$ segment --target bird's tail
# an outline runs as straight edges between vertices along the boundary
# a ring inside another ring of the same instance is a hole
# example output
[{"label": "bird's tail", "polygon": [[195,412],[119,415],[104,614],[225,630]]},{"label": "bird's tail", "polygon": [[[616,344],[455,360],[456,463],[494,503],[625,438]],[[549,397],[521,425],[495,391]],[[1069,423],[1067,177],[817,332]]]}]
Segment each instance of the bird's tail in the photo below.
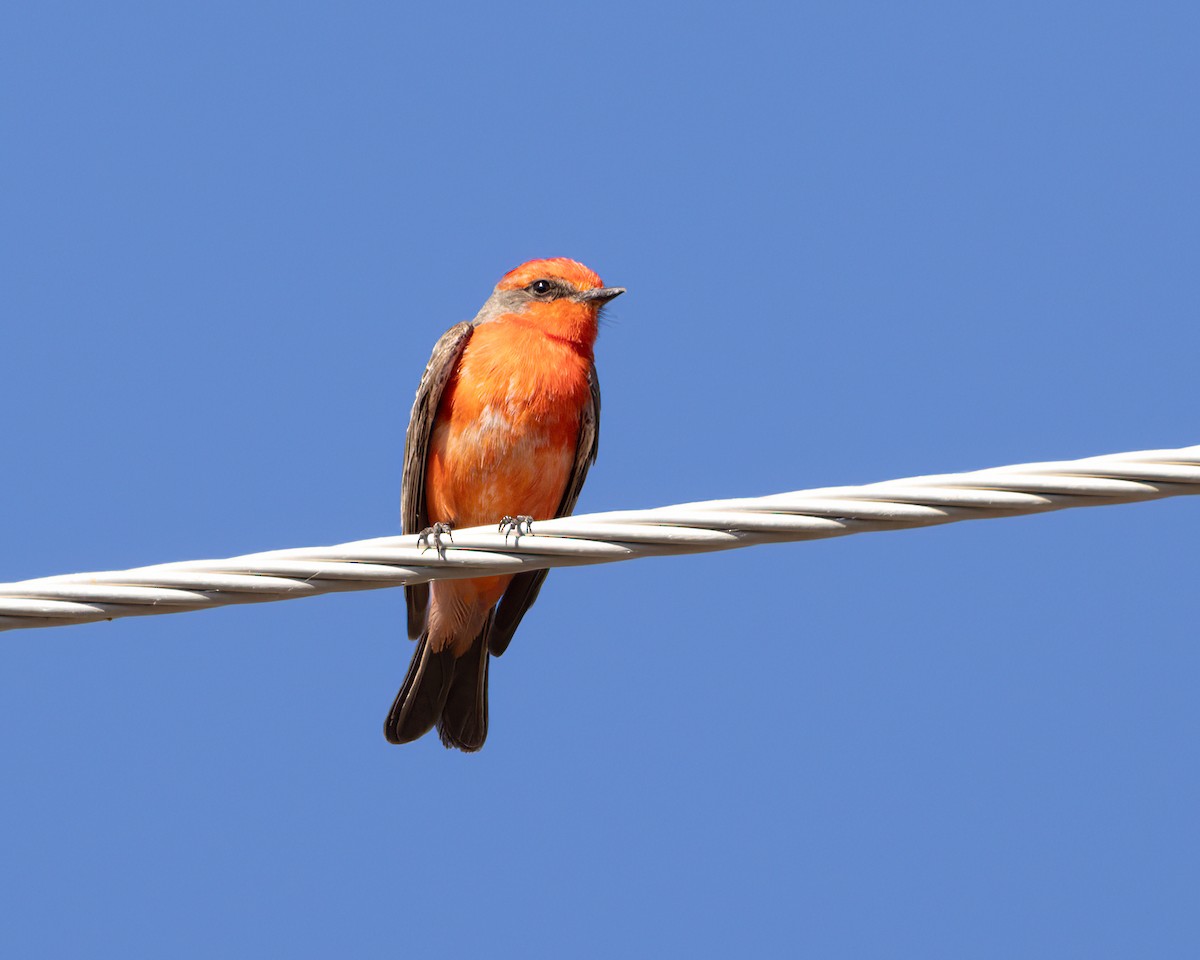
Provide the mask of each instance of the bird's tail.
[{"label": "bird's tail", "polygon": [[387,740],[394,744],[406,743],[421,737],[436,725],[442,741],[446,746],[472,753],[482,747],[487,736],[488,718],[488,635],[493,621],[490,615],[467,653],[457,658],[449,648],[434,652],[431,648],[427,629],[420,637],[406,676],[385,722],[384,730]]}]

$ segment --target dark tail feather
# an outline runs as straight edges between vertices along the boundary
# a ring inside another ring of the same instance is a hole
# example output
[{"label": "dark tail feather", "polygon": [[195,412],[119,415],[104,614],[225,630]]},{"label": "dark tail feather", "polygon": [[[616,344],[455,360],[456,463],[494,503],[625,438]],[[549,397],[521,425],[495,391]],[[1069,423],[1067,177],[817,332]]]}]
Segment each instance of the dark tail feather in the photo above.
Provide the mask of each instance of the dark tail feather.
[{"label": "dark tail feather", "polygon": [[390,743],[401,744],[417,739],[433,728],[441,716],[454,673],[455,659],[450,651],[433,652],[430,648],[427,634],[422,634],[403,683],[394,701],[384,725],[385,736]]},{"label": "dark tail feather", "polygon": [[443,745],[469,752],[478,751],[485,743],[488,727],[488,668],[489,656],[488,637],[494,614],[489,617],[470,650],[456,661],[454,675],[437,726]]},{"label": "dark tail feather", "polygon": [[487,678],[489,657],[487,640],[492,621],[490,617],[467,653],[458,659],[448,650],[435,653],[430,650],[427,635],[422,635],[405,679],[385,722],[385,735],[389,742],[397,744],[409,742],[425,735],[436,723],[443,745],[472,753],[482,747],[487,736],[488,720]]}]

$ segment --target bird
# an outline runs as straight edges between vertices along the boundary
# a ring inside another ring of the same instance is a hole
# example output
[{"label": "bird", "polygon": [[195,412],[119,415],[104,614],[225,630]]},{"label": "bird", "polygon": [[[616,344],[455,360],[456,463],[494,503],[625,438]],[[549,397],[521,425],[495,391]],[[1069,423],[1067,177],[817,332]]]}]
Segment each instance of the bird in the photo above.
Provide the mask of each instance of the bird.
[{"label": "bird", "polygon": [[[453,325],[436,343],[417,390],[406,435],[401,493],[402,531],[440,549],[455,528],[497,523],[503,531],[530,535],[533,521],[571,514],[599,447],[600,389],[593,355],[602,308],[626,289],[606,286],[595,272],[573,259],[552,258],[527,261],[504,275],[473,320]],[[408,671],[383,726],[390,744],[411,743],[436,726],[443,745],[471,753],[483,747],[488,731],[488,665],[490,656],[502,655],[547,577],[546,569],[512,575],[436,581],[405,587],[409,638],[418,641]]]}]

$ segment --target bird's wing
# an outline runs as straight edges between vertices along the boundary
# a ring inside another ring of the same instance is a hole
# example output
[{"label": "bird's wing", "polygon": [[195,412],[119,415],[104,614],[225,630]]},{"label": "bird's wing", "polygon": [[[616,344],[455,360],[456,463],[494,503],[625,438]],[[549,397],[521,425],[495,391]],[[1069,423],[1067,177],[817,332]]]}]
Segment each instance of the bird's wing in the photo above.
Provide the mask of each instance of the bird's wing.
[{"label": "bird's wing", "polygon": [[[562,499],[555,515],[560,517],[571,514],[577,502],[589,469],[597,459],[601,402],[600,389],[596,368],[593,362],[588,371],[590,395],[582,413],[573,469]],[[504,653],[523,617],[536,599],[549,570],[539,570],[515,575],[500,601],[488,640],[490,652],[497,657]]]},{"label": "bird's wing", "polygon": [[[406,436],[402,483],[401,506],[402,532],[406,534],[418,533],[429,525],[426,501],[425,476],[430,438],[444,389],[451,378],[474,329],[472,323],[464,321],[451,328],[436,343],[419,385],[413,405]],[[405,587],[408,616],[408,631],[411,638],[419,637],[424,629],[427,613],[429,590],[428,583]]]}]

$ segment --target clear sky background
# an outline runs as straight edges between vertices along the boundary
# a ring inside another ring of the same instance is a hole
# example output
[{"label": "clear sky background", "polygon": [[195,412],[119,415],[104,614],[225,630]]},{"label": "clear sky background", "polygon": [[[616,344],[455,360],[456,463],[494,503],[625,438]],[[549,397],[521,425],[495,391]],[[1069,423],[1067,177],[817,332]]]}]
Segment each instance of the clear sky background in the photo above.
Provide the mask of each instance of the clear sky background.
[{"label": "clear sky background", "polygon": [[[625,287],[596,348],[605,397],[601,451],[579,509],[617,509],[1197,443],[1200,276],[1200,17],[1194,4],[1041,3],[740,4],[61,3],[9,4],[0,15],[2,319],[0,581],[337,541],[396,533],[403,433],[416,384],[436,337],[477,309],[501,274],[529,257],[571,255]],[[1195,600],[1200,497],[936,529],[555,572],[503,661],[493,661],[491,739],[475,757],[445,751],[434,737],[400,749],[386,745],[380,727],[411,653],[398,589],[0,636],[0,952],[7,956],[444,956],[1195,957],[1200,951],[1200,667]]]}]

